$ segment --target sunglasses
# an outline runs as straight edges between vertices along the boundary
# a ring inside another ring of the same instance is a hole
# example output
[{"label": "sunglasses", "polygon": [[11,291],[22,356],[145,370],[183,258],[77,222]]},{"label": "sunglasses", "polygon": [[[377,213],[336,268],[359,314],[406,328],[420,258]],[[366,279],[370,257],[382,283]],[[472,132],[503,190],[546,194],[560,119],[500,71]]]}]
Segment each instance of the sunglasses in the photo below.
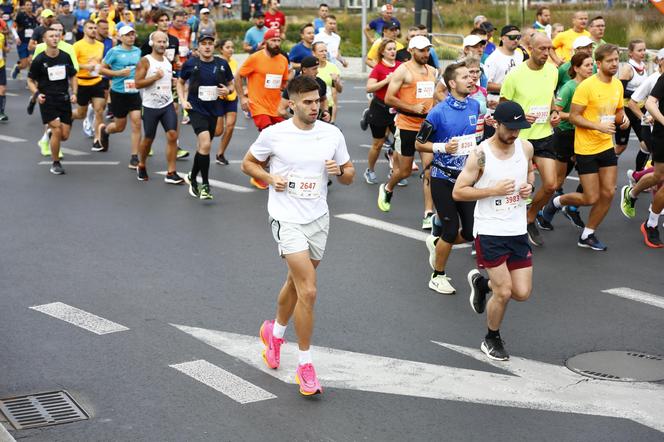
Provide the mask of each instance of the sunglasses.
[{"label": "sunglasses", "polygon": [[522,36],[519,34],[515,35],[505,35],[508,39],[512,41],[519,40],[520,40]]}]

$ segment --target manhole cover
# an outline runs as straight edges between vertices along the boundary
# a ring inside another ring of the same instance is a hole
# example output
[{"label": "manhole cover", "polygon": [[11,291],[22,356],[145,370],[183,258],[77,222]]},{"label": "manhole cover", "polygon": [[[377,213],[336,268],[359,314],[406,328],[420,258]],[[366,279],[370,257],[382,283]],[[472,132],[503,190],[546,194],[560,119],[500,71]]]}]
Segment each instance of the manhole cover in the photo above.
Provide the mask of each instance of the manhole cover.
[{"label": "manhole cover", "polygon": [[600,351],[580,354],[571,358],[566,361],[566,366],[571,370],[582,375],[597,379],[630,382],[651,382],[664,380],[664,357],[633,351]]},{"label": "manhole cover", "polygon": [[63,391],[56,391],[3,399],[0,399],[0,410],[16,430],[31,428],[54,425],[88,419],[89,417],[67,392]]}]

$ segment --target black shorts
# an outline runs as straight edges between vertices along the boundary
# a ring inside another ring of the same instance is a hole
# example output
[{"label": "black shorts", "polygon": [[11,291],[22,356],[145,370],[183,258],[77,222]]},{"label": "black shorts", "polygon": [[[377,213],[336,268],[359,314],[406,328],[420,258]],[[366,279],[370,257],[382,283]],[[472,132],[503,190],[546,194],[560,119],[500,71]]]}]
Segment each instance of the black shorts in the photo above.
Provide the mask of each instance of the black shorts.
[{"label": "black shorts", "polygon": [[206,131],[209,132],[211,140],[213,138],[215,133],[217,120],[218,117],[214,116],[210,116],[204,115],[192,110],[189,111],[190,123],[194,131],[197,136],[201,133]]},{"label": "black shorts", "polygon": [[231,112],[237,113],[238,103],[238,99],[236,98],[236,99],[231,101],[225,100],[220,100],[220,102],[219,103],[224,115]]},{"label": "black shorts", "polygon": [[140,93],[120,93],[111,90],[110,95],[111,100],[109,104],[109,108],[115,118],[125,118],[131,111],[140,111],[142,107],[142,102]]},{"label": "black shorts", "polygon": [[451,195],[455,184],[446,179],[432,177],[430,182],[432,199],[439,219],[442,225],[441,233],[440,237],[447,243],[454,244],[459,232],[459,227],[461,224],[461,236],[467,241],[473,241],[474,211],[475,201],[455,201]]},{"label": "black shorts", "polygon": [[389,127],[393,128],[392,133],[394,133],[394,122],[396,114],[391,112],[389,107],[381,100],[375,97],[371,101],[367,115],[367,121],[371,127],[373,138],[383,138],[385,135],[385,128]]},{"label": "black shorts", "polygon": [[591,155],[585,155],[577,154],[576,157],[578,175],[598,173],[599,169],[602,168],[617,166],[617,156],[613,147],[611,148],[599,153]]},{"label": "black shorts", "polygon": [[103,86],[103,80],[95,85],[87,86],[79,85],[77,95],[77,102],[79,106],[85,107],[90,103],[93,98],[105,98],[105,90]]},{"label": "black shorts", "polygon": [[379,139],[386,138],[387,134],[388,127],[390,131],[394,134],[396,130],[394,124],[392,124],[388,126],[379,126],[372,124],[374,123],[369,123],[370,128],[372,135],[373,139]]},{"label": "black shorts", "polygon": [[641,127],[641,131],[642,141],[643,141],[648,152],[652,152],[653,150],[653,139],[652,126],[646,125],[642,125]]},{"label": "black shorts", "polygon": [[414,157],[416,151],[415,146],[416,136],[418,132],[409,130],[404,130],[397,128],[395,132],[395,144],[394,142],[395,150],[401,155],[407,157]]},{"label": "black shorts", "polygon": [[[627,145],[629,140],[630,131],[633,128],[636,135],[639,141],[642,141],[641,125],[641,121],[629,108],[625,107],[624,110],[625,114],[630,122],[630,127],[623,130],[616,126],[615,139],[615,143],[618,145]],[[642,111],[646,111],[643,108]]]},{"label": "black shorts", "polygon": [[564,163],[569,163],[574,155],[574,141],[575,129],[562,131],[555,127],[554,132],[554,138],[553,142],[557,161]]},{"label": "black shorts", "polygon": [[528,241],[527,234],[514,236],[498,236],[478,234],[475,240],[476,254],[477,263],[479,268],[494,268],[506,263],[509,271],[523,268],[532,267],[532,253],[530,245]]},{"label": "black shorts", "polygon": [[49,96],[47,95],[44,103],[39,105],[43,124],[47,124],[54,120],[59,118],[62,124],[71,125],[72,123],[72,107],[69,96],[65,96],[61,95],[57,96]]},{"label": "black shorts", "polygon": [[527,140],[532,143],[534,151],[533,157],[537,157],[555,159],[557,158],[556,153],[554,147],[554,135],[549,136],[541,139],[535,140]]},{"label": "black shorts", "polygon": [[2,86],[7,86],[6,67],[4,66],[0,68],[0,85]]},{"label": "black shorts", "polygon": [[664,163],[664,130],[658,129],[652,132],[652,140],[651,157],[654,163]]},{"label": "black shorts", "polygon": [[156,109],[155,108],[143,107],[142,118],[145,139],[154,139],[158,125],[161,124],[165,132],[172,131],[170,130],[177,131],[178,117],[173,104],[172,103],[164,107]]}]

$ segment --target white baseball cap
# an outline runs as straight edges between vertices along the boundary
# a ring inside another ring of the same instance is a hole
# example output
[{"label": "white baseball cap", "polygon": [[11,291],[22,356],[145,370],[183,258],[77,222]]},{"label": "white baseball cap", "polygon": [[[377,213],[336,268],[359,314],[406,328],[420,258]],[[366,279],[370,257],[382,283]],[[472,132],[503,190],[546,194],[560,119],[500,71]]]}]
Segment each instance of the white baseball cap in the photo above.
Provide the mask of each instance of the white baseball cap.
[{"label": "white baseball cap", "polygon": [[663,60],[664,58],[664,47],[657,52],[656,57],[659,60]]},{"label": "white baseball cap", "polygon": [[386,4],[381,7],[381,12],[392,12],[393,10],[393,6],[390,4]]},{"label": "white baseball cap", "polygon": [[579,48],[588,46],[594,43],[592,39],[590,37],[586,36],[580,36],[574,40],[573,45],[572,44],[573,49],[577,49]]},{"label": "white baseball cap", "polygon": [[123,36],[126,35],[131,32],[135,32],[135,29],[132,27],[128,25],[124,25],[126,26],[122,26],[117,32],[119,36]]},{"label": "white baseball cap", "polygon": [[424,49],[432,46],[428,38],[424,36],[419,35],[414,37],[409,41],[408,49]]},{"label": "white baseball cap", "polygon": [[210,10],[207,8],[203,8],[200,10],[200,14],[209,13],[210,13]]},{"label": "white baseball cap", "polygon": [[463,47],[471,46],[475,46],[476,45],[482,41],[482,38],[478,35],[469,35],[463,38]]}]

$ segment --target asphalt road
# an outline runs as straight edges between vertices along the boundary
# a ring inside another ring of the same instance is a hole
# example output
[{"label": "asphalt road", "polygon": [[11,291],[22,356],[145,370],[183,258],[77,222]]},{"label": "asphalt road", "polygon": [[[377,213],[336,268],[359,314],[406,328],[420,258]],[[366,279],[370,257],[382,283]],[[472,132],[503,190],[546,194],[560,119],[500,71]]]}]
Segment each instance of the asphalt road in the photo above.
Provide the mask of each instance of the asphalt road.
[{"label": "asphalt road", "polygon": [[[575,394],[575,385],[545,389],[568,357],[594,350],[637,350],[652,354],[664,354],[662,310],[658,306],[606,294],[602,290],[625,287],[646,292],[662,302],[661,251],[645,248],[638,227],[648,208],[646,195],[638,203],[638,219],[628,221],[620,214],[618,197],[597,235],[610,247],[604,254],[576,247],[578,231],[560,216],[554,221],[555,231],[545,233],[546,246],[534,250],[534,291],[528,303],[510,305],[502,331],[513,363],[488,365],[477,349],[485,331],[485,318],[469,310],[465,274],[475,265],[468,249],[454,250],[447,270],[459,294],[445,297],[428,289],[427,251],[422,241],[336,217],[340,214],[356,214],[418,231],[422,213],[421,186],[414,174],[408,187],[397,189],[390,214],[376,209],[377,188],[362,181],[370,133],[360,131],[358,121],[365,100],[361,82],[348,82],[342,96],[338,125],[343,131],[359,176],[349,188],[335,183],[330,190],[331,232],[325,258],[320,268],[315,344],[352,353],[337,358],[351,361],[342,373],[317,364],[326,393],[310,401],[299,396],[296,386],[266,374],[258,353],[250,346],[225,352],[172,325],[195,327],[256,337],[261,320],[274,317],[275,298],[286,272],[268,228],[265,191],[241,192],[213,187],[214,201],[207,204],[189,197],[185,188],[165,184],[156,172],[166,170],[161,134],[149,165],[150,181],[140,183],[126,166],[129,156],[128,135],[112,135],[109,153],[92,153],[78,121],[64,147],[75,151],[64,159],[88,164],[65,164],[66,176],[50,175],[36,144],[42,130],[38,114],[26,116],[27,91],[22,82],[9,81],[7,112],[11,122],[0,127],[0,217],[0,398],[60,389],[69,391],[91,416],[90,420],[39,429],[10,431],[17,440],[44,441],[376,440],[531,440],[662,441],[663,426],[640,424],[628,416],[662,412],[639,389],[664,392],[662,384],[634,384],[634,390],[615,401],[610,397],[626,384],[607,381],[591,381],[598,394]],[[235,377],[241,391],[265,391],[274,398],[243,403],[169,366],[202,359]],[[241,116],[229,150],[230,167],[211,165],[211,179],[250,188],[237,164],[257,134],[250,121]],[[102,336],[30,308],[60,301],[128,328]],[[624,184],[624,171],[633,165],[636,147],[634,141],[620,162],[619,185]],[[426,380],[420,370],[436,370],[442,365],[450,374]],[[193,129],[182,127],[181,145],[194,146]],[[469,348],[471,355],[434,344],[432,340]],[[337,353],[320,349],[313,360],[326,360]],[[371,369],[371,358],[361,354],[382,356],[379,370]],[[181,174],[190,171],[191,160],[177,163]],[[457,388],[459,393],[436,396],[430,392]],[[612,413],[592,412],[593,407],[616,409]],[[382,161],[377,172],[385,177],[388,166]],[[547,401],[545,391],[563,399]],[[292,326],[286,337],[295,342]]]}]

